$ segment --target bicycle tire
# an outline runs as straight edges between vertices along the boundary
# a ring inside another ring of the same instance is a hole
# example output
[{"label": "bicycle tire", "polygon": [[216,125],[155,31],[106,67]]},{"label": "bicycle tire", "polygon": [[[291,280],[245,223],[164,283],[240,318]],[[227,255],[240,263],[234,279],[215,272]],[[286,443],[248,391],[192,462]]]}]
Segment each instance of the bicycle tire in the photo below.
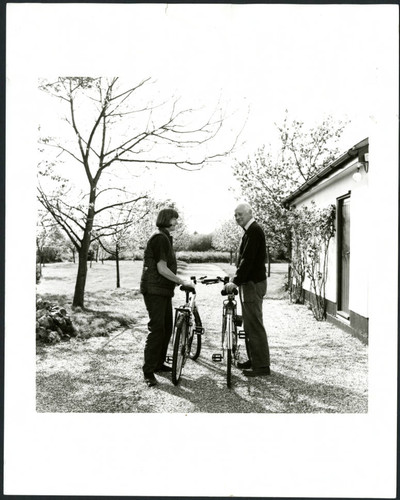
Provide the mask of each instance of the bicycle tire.
[{"label": "bicycle tire", "polygon": [[231,388],[231,375],[232,357],[232,351],[231,349],[227,349],[227,387],[230,388]]},{"label": "bicycle tire", "polygon": [[[192,360],[196,360],[199,356],[201,351],[202,341],[202,335],[198,334],[193,334],[191,341],[191,345],[189,347],[189,356]],[[198,327],[202,327],[202,325],[199,313],[197,309],[198,308],[194,308],[193,315],[194,313],[195,326]]]},{"label": "bicycle tire", "polygon": [[172,381],[174,385],[178,384],[181,377],[183,367],[185,363],[186,353],[186,333],[187,325],[183,313],[177,317],[175,336],[173,350],[172,375]]},{"label": "bicycle tire", "polygon": [[233,322],[232,341],[232,349],[233,359],[236,361],[238,361],[239,357],[239,352],[238,337],[237,328],[234,322]]}]

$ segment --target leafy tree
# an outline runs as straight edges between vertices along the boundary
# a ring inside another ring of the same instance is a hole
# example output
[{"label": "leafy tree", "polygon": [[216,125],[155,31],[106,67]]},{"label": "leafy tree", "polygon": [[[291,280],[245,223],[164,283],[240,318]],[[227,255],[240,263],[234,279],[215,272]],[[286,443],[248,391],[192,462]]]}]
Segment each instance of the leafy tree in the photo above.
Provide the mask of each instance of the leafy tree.
[{"label": "leafy tree", "polygon": [[183,211],[179,209],[174,202],[168,199],[161,200],[157,200],[149,196],[143,202],[141,205],[141,209],[137,212],[137,221],[131,228],[129,238],[131,247],[134,252],[144,250],[147,242],[150,237],[156,230],[156,221],[159,211],[164,208],[172,208],[176,209],[179,215],[178,223],[175,231],[173,235],[174,241],[174,249],[179,250],[186,249],[190,238],[185,221]]},{"label": "leafy tree", "polygon": [[50,219],[48,214],[42,211],[39,214],[36,231],[36,257],[41,273],[41,267],[47,263],[61,261],[66,247],[66,240],[53,220]]},{"label": "leafy tree", "polygon": [[233,260],[233,256],[235,253],[235,259],[241,239],[243,235],[243,231],[237,224],[233,219],[228,219],[222,223],[218,229],[213,233],[212,242],[212,246],[217,250],[226,251],[230,252],[230,263],[232,266]]},{"label": "leafy tree", "polygon": [[[101,213],[127,202],[115,202],[111,195],[122,188],[116,185],[120,172],[132,173],[131,167],[145,167],[156,164],[171,165],[188,170],[201,168],[205,162],[218,161],[234,147],[216,151],[213,145],[222,128],[223,117],[219,109],[205,118],[204,111],[183,108],[178,99],[171,102],[155,102],[155,91],[145,94],[151,83],[148,77],[135,85],[124,89],[117,78],[61,77],[52,82],[43,80],[40,85],[41,90],[59,100],[65,112],[65,130],[57,137],[43,137],[41,143],[43,155],[52,148],[58,156],[49,160],[43,159],[40,164],[41,181],[38,187],[38,199],[65,232],[77,251],[79,258],[73,305],[83,307],[87,270],[87,258],[90,246],[96,237],[95,221]],[[79,185],[84,189],[77,189],[73,181],[74,176],[82,178]],[[137,201],[141,198],[135,195],[130,201]],[[61,167],[63,176],[56,170]],[[63,158],[69,159],[63,163]]]},{"label": "leafy tree", "polygon": [[290,122],[287,111],[282,125],[277,125],[280,146],[276,152],[271,148],[261,147],[244,161],[236,162],[233,166],[234,175],[238,179],[243,195],[252,206],[255,216],[264,228],[267,238],[268,250],[274,253],[283,251],[287,256],[290,252],[290,228],[288,211],[282,204],[283,200],[305,182],[315,175],[317,171],[331,163],[340,154],[337,145],[346,124],[341,122],[336,122],[330,117],[325,118],[321,123],[314,127],[307,129],[302,121],[294,120]]}]

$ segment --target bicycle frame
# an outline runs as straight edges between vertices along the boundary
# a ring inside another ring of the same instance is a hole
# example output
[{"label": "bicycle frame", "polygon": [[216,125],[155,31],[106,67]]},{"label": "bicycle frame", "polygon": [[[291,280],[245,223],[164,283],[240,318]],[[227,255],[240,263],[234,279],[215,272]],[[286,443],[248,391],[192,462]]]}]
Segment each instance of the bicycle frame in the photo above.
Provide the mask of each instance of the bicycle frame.
[{"label": "bicycle frame", "polygon": [[236,333],[236,329],[235,320],[236,316],[237,304],[233,294],[229,294],[227,299],[223,303],[223,324],[225,327],[225,332],[222,332],[222,345],[223,353],[225,348],[228,349],[232,349],[233,341],[233,334]]},{"label": "bicycle frame", "polygon": [[[238,326],[241,326],[242,322],[241,316],[237,315],[237,303],[234,296],[239,292],[235,290],[230,293],[227,293],[222,289],[221,294],[228,297],[223,302],[221,341],[222,354],[218,353],[212,355],[212,361],[219,362],[226,357],[227,371],[227,386],[231,388],[231,368],[233,363],[237,362],[239,358],[239,351],[238,338],[244,338],[244,331],[238,331]],[[227,283],[229,278],[222,278],[218,277],[213,279],[203,280],[204,283],[209,284],[220,282]]]},{"label": "bicycle frame", "polygon": [[[185,292],[185,303],[181,306],[175,308],[174,326],[172,339],[173,355],[167,357],[167,361],[172,362],[172,381],[176,386],[179,382],[182,371],[188,357],[194,360],[199,356],[201,348],[201,336],[204,331],[196,304],[196,294],[194,290],[181,287],[180,289]],[[193,282],[196,283],[196,278],[192,277]],[[197,342],[194,342],[195,334]]]},{"label": "bicycle frame", "polygon": [[187,323],[188,327],[188,339],[193,335],[193,321],[195,305],[195,294],[193,294],[189,291],[185,290],[185,295],[186,297],[185,304],[179,307],[175,307],[174,328],[173,334],[172,343],[173,344],[175,340],[176,329],[178,316],[179,314],[183,314]]}]

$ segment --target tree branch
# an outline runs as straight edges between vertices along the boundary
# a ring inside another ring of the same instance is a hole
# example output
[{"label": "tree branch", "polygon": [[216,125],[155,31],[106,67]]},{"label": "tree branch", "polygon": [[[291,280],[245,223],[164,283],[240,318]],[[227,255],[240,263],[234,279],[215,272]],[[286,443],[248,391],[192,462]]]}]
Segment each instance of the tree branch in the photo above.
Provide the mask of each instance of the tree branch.
[{"label": "tree branch", "polygon": [[140,200],[149,197],[146,195],[145,195],[138,197],[138,198],[127,201],[120,202],[103,207],[93,213],[96,215],[101,212],[108,209],[113,208],[117,206],[126,205],[130,203],[135,203]]}]

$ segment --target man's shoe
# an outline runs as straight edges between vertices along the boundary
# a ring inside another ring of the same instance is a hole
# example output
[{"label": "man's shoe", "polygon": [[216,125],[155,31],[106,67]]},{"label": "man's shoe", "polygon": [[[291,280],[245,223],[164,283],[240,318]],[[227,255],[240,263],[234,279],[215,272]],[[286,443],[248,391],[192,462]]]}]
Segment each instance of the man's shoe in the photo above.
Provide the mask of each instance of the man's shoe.
[{"label": "man's shoe", "polygon": [[243,370],[243,374],[248,377],[267,376],[271,374],[270,372],[270,368],[269,367],[265,367],[267,368],[248,370]]},{"label": "man's shoe", "polygon": [[237,363],[237,367],[240,369],[250,369],[252,365],[250,360],[248,360],[244,362],[239,362]]},{"label": "man's shoe", "polygon": [[151,387],[157,385],[157,380],[154,375],[155,374],[148,374],[150,375],[145,375],[144,380],[148,387]]},{"label": "man's shoe", "polygon": [[170,366],[163,364],[165,365],[162,365],[159,369],[158,367],[155,371],[155,373],[162,372],[172,372],[172,368]]}]

